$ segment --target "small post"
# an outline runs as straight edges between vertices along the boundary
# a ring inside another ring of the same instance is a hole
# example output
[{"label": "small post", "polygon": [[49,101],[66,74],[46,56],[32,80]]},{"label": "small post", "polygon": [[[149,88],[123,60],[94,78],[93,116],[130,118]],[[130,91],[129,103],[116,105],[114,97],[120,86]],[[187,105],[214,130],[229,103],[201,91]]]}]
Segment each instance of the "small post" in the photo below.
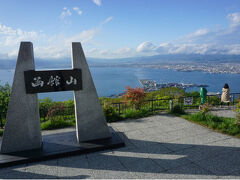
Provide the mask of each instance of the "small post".
[{"label": "small post", "polygon": [[120,101],[119,103],[119,117],[120,115]]},{"label": "small post", "polygon": [[173,101],[174,100],[170,99],[170,110],[172,110],[173,106]]},{"label": "small post", "polygon": [[233,105],[234,107],[235,98],[235,94],[233,94]]},{"label": "small post", "polygon": [[152,104],[152,113],[153,111],[153,99],[151,100]]},{"label": "small post", "polygon": [[2,129],[3,127],[3,123],[2,118],[0,113],[0,118],[1,124],[0,125]]}]

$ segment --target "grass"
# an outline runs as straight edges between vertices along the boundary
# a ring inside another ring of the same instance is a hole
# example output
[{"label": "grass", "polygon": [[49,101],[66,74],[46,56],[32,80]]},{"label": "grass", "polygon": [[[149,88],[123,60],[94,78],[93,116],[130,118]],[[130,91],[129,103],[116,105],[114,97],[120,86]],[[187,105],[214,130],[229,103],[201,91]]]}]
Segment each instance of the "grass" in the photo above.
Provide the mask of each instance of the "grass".
[{"label": "grass", "polygon": [[53,121],[49,120],[45,122],[41,123],[41,129],[43,130],[47,130],[56,129],[63,128],[71,126],[74,126],[75,124],[75,122],[71,121],[67,121],[63,119],[56,119]]},{"label": "grass", "polygon": [[155,113],[150,111],[146,109],[135,110],[129,109],[127,110],[125,111],[127,112],[123,112],[125,113],[121,115],[122,119],[130,119],[128,118],[135,119],[145,117],[155,114]]},{"label": "grass", "polygon": [[215,115],[209,114],[204,114],[200,112],[193,114],[191,114],[181,115],[181,117],[187,120],[198,123],[199,124],[217,131],[227,134],[240,137],[240,125],[237,125],[235,122],[235,118],[224,117],[220,117]]}]

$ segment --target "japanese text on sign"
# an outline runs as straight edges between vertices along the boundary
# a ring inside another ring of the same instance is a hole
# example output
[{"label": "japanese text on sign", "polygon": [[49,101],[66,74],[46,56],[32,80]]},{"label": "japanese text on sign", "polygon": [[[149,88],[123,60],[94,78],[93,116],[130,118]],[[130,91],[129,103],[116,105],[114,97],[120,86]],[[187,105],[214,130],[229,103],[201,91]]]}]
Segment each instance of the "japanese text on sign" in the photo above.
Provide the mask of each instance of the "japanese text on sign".
[{"label": "japanese text on sign", "polygon": [[26,71],[24,72],[26,91],[27,93],[31,93],[50,92],[60,91],[75,90],[81,90],[82,88],[82,77],[81,70],[79,69],[75,69],[71,70],[63,70],[43,71]]}]

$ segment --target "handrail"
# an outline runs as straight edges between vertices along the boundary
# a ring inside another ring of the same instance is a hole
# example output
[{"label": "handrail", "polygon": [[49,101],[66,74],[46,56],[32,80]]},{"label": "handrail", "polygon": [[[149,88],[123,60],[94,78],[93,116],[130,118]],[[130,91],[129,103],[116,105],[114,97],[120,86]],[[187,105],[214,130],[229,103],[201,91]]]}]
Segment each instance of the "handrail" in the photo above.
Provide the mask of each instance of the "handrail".
[{"label": "handrail", "polygon": [[[200,94],[196,96],[184,96],[177,98],[170,97],[168,98],[164,98],[150,99],[143,101],[143,103],[142,107],[140,107],[152,112],[154,111],[165,110],[169,110],[172,105],[173,107],[173,104],[170,105],[170,101],[171,99],[172,103],[177,103],[176,102],[184,108],[189,108],[198,107],[200,104],[200,100],[196,98],[200,98]],[[120,116],[121,114],[125,113],[127,109],[134,110],[137,108],[133,104],[129,104],[125,102],[116,102],[114,103],[110,103],[109,105],[113,107],[114,111]],[[65,112],[61,112],[65,115],[74,115],[74,106],[69,106],[71,107],[65,107]],[[240,98],[240,93],[230,93],[230,96],[232,105],[234,105],[235,101],[235,100]],[[193,105],[184,105],[183,100],[183,99],[188,97],[193,97]],[[42,119],[43,117],[43,121],[47,120],[47,115],[48,109],[42,109],[41,111],[40,109],[40,115]],[[212,95],[207,95],[207,102],[211,104],[211,97],[218,97],[220,103],[221,94],[210,94]],[[3,128],[4,124],[3,119],[3,115],[0,114],[0,128]],[[166,102],[167,101],[169,101],[169,104]],[[104,106],[103,103],[102,106]],[[163,103],[164,100],[165,102]],[[221,104],[216,104],[219,105]]]}]

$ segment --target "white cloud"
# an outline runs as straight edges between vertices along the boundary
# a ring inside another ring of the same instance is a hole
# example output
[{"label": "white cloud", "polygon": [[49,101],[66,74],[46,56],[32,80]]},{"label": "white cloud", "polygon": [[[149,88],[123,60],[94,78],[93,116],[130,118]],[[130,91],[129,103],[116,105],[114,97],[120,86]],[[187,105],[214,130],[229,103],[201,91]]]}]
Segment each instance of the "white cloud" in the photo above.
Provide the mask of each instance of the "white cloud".
[{"label": "white cloud", "polygon": [[[18,52],[20,41],[31,41],[34,45],[34,49],[35,57],[40,58],[50,58],[48,59],[57,58],[63,58],[71,56],[71,42],[79,42],[91,48],[94,43],[94,39],[99,33],[103,27],[103,25],[107,23],[112,20],[112,17],[109,17],[94,28],[81,31],[71,36],[65,35],[61,33],[49,36],[42,31],[37,32],[33,31],[25,31],[21,29],[15,29],[6,25],[0,24],[0,42],[1,50],[0,59],[8,57],[9,58],[15,58]],[[101,50],[97,50],[95,54],[104,54],[109,53]],[[67,12],[68,8],[64,7],[63,10]],[[91,53],[94,53],[93,49]]]},{"label": "white cloud", "polygon": [[34,42],[39,41],[45,36],[40,32],[32,31],[25,31],[19,28],[18,29],[14,29],[11,27],[5,26],[7,25],[0,24],[0,39],[1,51],[3,52],[4,56],[1,54],[0,58],[6,58],[6,53],[8,57],[13,57],[17,55],[18,47],[20,42],[23,41],[30,41]]},{"label": "white cloud", "polygon": [[109,22],[113,19],[112,15],[111,17],[109,17],[102,22],[102,24],[105,24]]},{"label": "white cloud", "polygon": [[4,25],[0,24],[0,34],[7,35],[15,35],[16,34],[16,30],[14,30],[10,27],[8,27]]},{"label": "white cloud", "polygon": [[6,58],[6,54],[10,58],[18,56],[17,55],[19,47],[19,43],[22,41],[29,41],[33,42],[34,46],[34,52],[36,57],[41,58],[61,58],[70,56],[70,50],[71,42],[80,42],[84,44],[90,43],[94,38],[101,30],[100,26],[95,28],[82,31],[72,36],[66,36],[61,34],[57,34],[53,36],[49,36],[45,34],[39,32],[31,31],[24,31],[21,29],[14,29],[10,27],[0,24],[0,38],[1,54],[0,58]]},{"label": "white cloud", "polygon": [[73,7],[73,10],[77,12],[79,14],[77,15],[82,15],[82,11],[78,9],[80,8],[76,7]]},{"label": "white cloud", "polygon": [[230,13],[232,14],[228,14],[227,17],[230,21],[231,22],[230,26],[233,27],[238,26],[240,23],[240,14],[238,13]]},{"label": "white cloud", "polygon": [[[228,28],[224,28],[212,29],[202,28],[173,41],[156,44],[150,41],[144,41],[134,48],[125,47],[114,49],[101,49],[99,44],[95,41],[95,37],[100,33],[103,26],[113,20],[112,16],[107,18],[94,28],[81,31],[71,36],[61,34],[57,34],[53,36],[46,35],[44,32],[29,31],[25,31],[22,29],[17,28],[15,29],[6,25],[0,24],[0,41],[1,51],[0,58],[13,57],[17,56],[20,41],[32,41],[34,44],[34,52],[38,58],[59,58],[70,57],[71,53],[71,42],[81,42],[86,47],[85,51],[87,56],[102,58],[116,58],[140,56],[147,55],[170,54],[240,54],[240,13],[232,13],[226,16],[230,23]],[[77,12],[80,11],[78,7],[74,7],[72,10]],[[64,6],[63,11],[67,13],[69,9]],[[68,15],[64,15],[65,18]]]},{"label": "white cloud", "polygon": [[157,46],[156,46],[150,42],[148,41],[146,42],[144,42],[138,45],[137,50],[137,52],[152,52],[156,50]]},{"label": "white cloud", "polygon": [[97,6],[101,6],[102,2],[101,0],[93,0],[93,1]]},{"label": "white cloud", "polygon": [[232,13],[226,16],[230,23],[229,28],[224,28],[213,30],[208,29],[204,28],[205,29],[199,29],[194,32],[179,38],[170,42],[163,43],[158,45],[148,41],[139,44],[136,49],[137,52],[142,55],[171,54],[229,54],[240,54],[240,13]]},{"label": "white cloud", "polygon": [[68,8],[64,7],[62,12],[61,13],[60,18],[63,19],[68,16],[71,16],[72,14],[70,10]]},{"label": "white cloud", "polygon": [[194,38],[199,37],[205,35],[209,33],[209,30],[207,29],[200,29],[196,31],[195,32],[188,35],[186,36],[189,38]]},{"label": "white cloud", "polygon": [[65,44],[70,44],[72,42],[79,42],[86,43],[93,39],[100,30],[101,29],[96,28],[95,29],[91,29],[82,31],[82,32],[71,37],[65,38],[64,43]]}]

